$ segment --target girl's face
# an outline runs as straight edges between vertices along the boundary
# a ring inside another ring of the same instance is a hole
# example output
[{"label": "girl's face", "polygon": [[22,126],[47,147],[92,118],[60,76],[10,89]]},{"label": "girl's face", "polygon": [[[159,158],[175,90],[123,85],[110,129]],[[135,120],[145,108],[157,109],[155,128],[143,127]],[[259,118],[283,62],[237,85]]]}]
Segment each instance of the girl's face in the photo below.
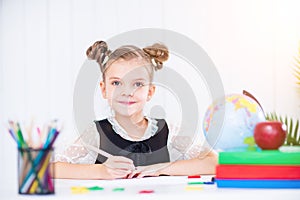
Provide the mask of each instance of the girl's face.
[{"label": "girl's face", "polygon": [[100,83],[101,88],[103,97],[108,100],[111,107],[115,112],[116,115],[128,116],[129,117],[135,115],[143,115],[143,109],[146,102],[150,100],[153,95],[155,90],[155,86],[151,84],[149,67],[146,62],[136,59],[132,59],[128,61],[121,59],[111,64],[105,73],[105,80]]}]

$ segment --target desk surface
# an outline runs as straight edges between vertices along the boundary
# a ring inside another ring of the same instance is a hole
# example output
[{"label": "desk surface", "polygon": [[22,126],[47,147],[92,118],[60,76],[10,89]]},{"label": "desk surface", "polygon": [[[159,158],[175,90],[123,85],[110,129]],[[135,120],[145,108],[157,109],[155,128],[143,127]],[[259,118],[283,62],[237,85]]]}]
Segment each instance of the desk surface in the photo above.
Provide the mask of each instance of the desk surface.
[{"label": "desk surface", "polygon": [[[197,185],[195,190],[187,190],[190,185],[187,183],[192,181],[185,176],[170,177],[166,176],[160,177],[153,177],[138,179],[108,180],[110,181],[100,180],[78,180],[56,179],[55,182],[55,195],[19,195],[17,189],[17,183],[11,180],[6,182],[6,184],[1,186],[0,193],[1,199],[28,199],[59,199],[63,200],[70,199],[110,199],[120,199],[124,200],[129,199],[139,199],[143,198],[150,199],[159,199],[174,198],[179,199],[178,198],[211,199],[241,199],[245,200],[264,199],[282,199],[286,200],[291,199],[299,199],[300,193],[300,189],[259,189],[217,188],[216,184],[212,185]],[[100,191],[90,191],[74,194],[71,189],[73,187],[93,187],[96,186],[103,187],[104,189]],[[138,194],[142,190],[153,190],[155,193],[147,194]],[[197,181],[209,181],[212,176],[202,176],[201,180],[197,179]],[[124,188],[124,191],[114,191],[115,188]]]}]

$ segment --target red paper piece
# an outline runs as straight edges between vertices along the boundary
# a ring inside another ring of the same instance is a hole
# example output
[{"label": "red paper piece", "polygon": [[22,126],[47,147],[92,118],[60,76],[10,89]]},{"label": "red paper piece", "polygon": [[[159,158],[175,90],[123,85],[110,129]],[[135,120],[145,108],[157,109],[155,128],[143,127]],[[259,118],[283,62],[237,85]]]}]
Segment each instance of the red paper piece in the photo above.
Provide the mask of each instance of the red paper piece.
[{"label": "red paper piece", "polygon": [[201,176],[199,175],[190,175],[192,176],[188,176],[188,178],[201,178]]},{"label": "red paper piece", "polygon": [[139,194],[145,194],[154,193],[154,190],[143,190],[139,191]]}]

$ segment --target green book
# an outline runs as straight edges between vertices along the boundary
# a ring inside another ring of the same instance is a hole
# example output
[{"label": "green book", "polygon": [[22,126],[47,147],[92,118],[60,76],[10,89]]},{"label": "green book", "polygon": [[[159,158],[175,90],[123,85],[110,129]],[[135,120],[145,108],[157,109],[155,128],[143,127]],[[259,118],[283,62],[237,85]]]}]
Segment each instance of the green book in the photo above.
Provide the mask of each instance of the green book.
[{"label": "green book", "polygon": [[238,164],[269,165],[300,165],[300,152],[283,152],[276,150],[260,150],[255,151],[229,151],[219,152],[219,164]]}]

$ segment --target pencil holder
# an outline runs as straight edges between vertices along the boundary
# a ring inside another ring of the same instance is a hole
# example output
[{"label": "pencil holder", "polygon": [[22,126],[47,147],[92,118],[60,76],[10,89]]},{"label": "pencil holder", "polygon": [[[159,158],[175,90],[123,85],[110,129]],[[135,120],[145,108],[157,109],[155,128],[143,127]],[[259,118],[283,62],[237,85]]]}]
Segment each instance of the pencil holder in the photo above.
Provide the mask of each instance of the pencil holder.
[{"label": "pencil holder", "polygon": [[51,178],[54,172],[50,165],[50,161],[53,154],[53,148],[42,148],[38,149],[28,148],[18,148],[18,180],[19,194],[54,194],[55,190],[54,189],[54,179]]}]

